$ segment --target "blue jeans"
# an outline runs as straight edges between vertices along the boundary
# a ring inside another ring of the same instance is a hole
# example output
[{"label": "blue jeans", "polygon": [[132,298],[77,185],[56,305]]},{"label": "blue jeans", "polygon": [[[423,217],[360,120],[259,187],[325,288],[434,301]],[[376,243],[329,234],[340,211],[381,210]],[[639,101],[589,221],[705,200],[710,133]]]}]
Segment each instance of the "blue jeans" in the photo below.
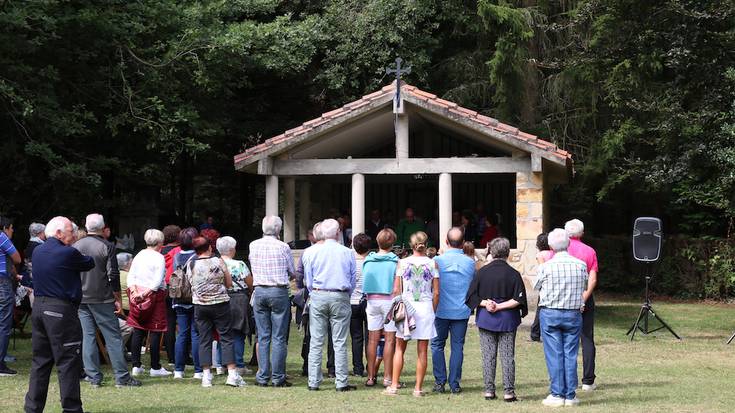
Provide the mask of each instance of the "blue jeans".
[{"label": "blue jeans", "polygon": [[275,287],[257,287],[254,292],[254,303],[253,308],[258,336],[258,359],[259,367],[256,377],[256,382],[267,384],[270,379],[273,384],[279,384],[285,381],[285,373],[287,350],[287,332],[290,319],[287,315],[290,310],[290,302],[287,288]]},{"label": "blue jeans", "polygon": [[582,315],[579,310],[564,310],[540,308],[540,326],[545,358],[550,380],[550,394],[570,400],[575,398],[578,381],[577,370],[577,360],[582,322]]},{"label": "blue jeans", "polygon": [[0,365],[4,365],[4,360],[8,349],[13,322],[13,312],[15,305],[15,296],[10,278],[5,274],[0,276]]},{"label": "blue jeans", "polygon": [[[237,368],[244,368],[245,366],[244,358],[245,344],[245,335],[238,330],[231,330],[233,341],[233,347],[235,362]],[[217,349],[217,353],[216,364],[222,367],[222,346],[218,342]]]},{"label": "blue jeans", "polygon": [[331,326],[333,344],[335,356],[335,383],[337,388],[348,386],[348,362],[347,339],[349,333],[352,310],[349,293],[345,292],[329,292],[313,291],[310,297],[309,317],[310,339],[310,348],[308,360],[308,386],[318,388],[322,381],[322,352],[329,326]]},{"label": "blue jeans", "polygon": [[449,384],[451,389],[459,388],[462,374],[463,356],[463,350],[468,323],[468,319],[458,320],[454,320],[439,318],[435,318],[435,327],[438,334],[431,341],[433,372],[436,384],[443,385],[447,382],[446,364],[444,351],[447,338],[451,333],[450,347]]},{"label": "blue jeans", "polygon": [[188,309],[180,307],[175,308],[178,330],[175,345],[175,371],[184,372],[190,349],[194,363],[194,369],[195,373],[201,373],[202,369],[199,360],[199,335],[195,325],[194,312],[193,308]]},{"label": "blue jeans", "polygon": [[81,304],[78,310],[78,314],[83,333],[82,356],[85,372],[94,383],[102,383],[103,375],[100,369],[99,351],[96,340],[96,329],[98,328],[103,336],[114,374],[116,384],[126,383],[129,379],[129,375],[118,318],[115,314],[115,303],[100,303],[96,304]]}]

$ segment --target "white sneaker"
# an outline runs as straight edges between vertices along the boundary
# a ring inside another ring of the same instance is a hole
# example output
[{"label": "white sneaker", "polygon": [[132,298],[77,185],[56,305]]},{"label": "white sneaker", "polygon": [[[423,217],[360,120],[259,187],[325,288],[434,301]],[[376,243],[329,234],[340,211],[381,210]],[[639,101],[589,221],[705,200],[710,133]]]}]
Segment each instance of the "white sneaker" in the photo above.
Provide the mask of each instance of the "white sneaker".
[{"label": "white sneaker", "polygon": [[596,384],[592,383],[594,384],[583,384],[581,388],[582,388],[583,391],[592,391],[596,389],[597,388]]},{"label": "white sneaker", "polygon": [[237,370],[239,375],[241,376],[248,375],[252,374],[252,370],[250,369],[246,366],[247,367],[237,368]]},{"label": "white sneaker", "polygon": [[568,399],[564,400],[564,406],[567,407],[574,407],[579,405],[580,404],[580,400],[576,397],[573,399]]},{"label": "white sneaker", "polygon": [[222,367],[216,367],[216,375],[223,375],[225,373],[225,369]]},{"label": "white sneaker", "polygon": [[174,375],[173,378],[176,379],[183,379],[184,377],[184,372],[182,371],[174,371]]},{"label": "white sneaker", "polygon": [[542,402],[543,405],[551,407],[561,407],[565,405],[565,399],[561,397],[550,395],[548,395]]},{"label": "white sneaker", "polygon": [[145,369],[142,365],[141,367],[133,367],[132,372],[132,376],[139,376],[143,374],[145,374]]},{"label": "white sneaker", "polygon": [[198,379],[196,380],[202,379],[203,375],[204,374],[200,372],[198,373],[194,373],[193,378],[194,379]]},{"label": "white sneaker", "polygon": [[234,387],[241,387],[245,386],[245,382],[243,378],[238,374],[234,375],[228,375],[227,382],[226,380],[226,385]]},{"label": "white sneaker", "polygon": [[210,375],[206,375],[202,374],[202,381],[201,383],[202,387],[212,387],[212,377],[210,373]]},{"label": "white sneaker", "polygon": [[158,369],[150,369],[150,373],[149,373],[151,377],[165,377],[171,375],[172,373],[164,368],[165,367],[162,367]]}]

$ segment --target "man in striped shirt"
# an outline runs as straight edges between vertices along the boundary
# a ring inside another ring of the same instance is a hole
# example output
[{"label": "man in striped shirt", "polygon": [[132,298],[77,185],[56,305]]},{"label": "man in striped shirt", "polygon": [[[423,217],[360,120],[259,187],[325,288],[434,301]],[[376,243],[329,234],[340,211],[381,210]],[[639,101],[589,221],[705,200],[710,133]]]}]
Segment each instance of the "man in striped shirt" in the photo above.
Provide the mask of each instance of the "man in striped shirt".
[{"label": "man in striped shirt", "polygon": [[569,255],[567,251],[569,244],[569,237],[564,229],[554,229],[548,236],[549,245],[555,253],[554,257],[540,266],[537,271],[537,277],[534,289],[539,290],[540,300],[539,304],[541,333],[547,367],[550,379],[550,394],[542,403],[548,406],[574,406],[580,404],[575,394],[578,381],[577,372],[577,359],[580,335],[582,326],[583,294],[586,289],[588,280],[587,265],[582,261]]},{"label": "man in striped shirt", "polygon": [[14,265],[20,264],[21,258],[11,240],[14,231],[12,220],[0,216],[0,226],[2,227],[0,231],[0,376],[12,376],[16,374],[16,371],[11,369],[6,366],[5,362],[13,321],[13,311],[15,304],[15,292],[11,278],[15,276]]},{"label": "man in striped shirt", "polygon": [[289,246],[277,238],[283,225],[279,216],[266,216],[262,223],[263,238],[251,242],[249,249],[249,257],[254,288],[253,307],[258,336],[259,369],[256,375],[256,385],[267,386],[269,379],[274,387],[290,387],[291,383],[287,382],[285,373],[287,350],[287,333],[290,316],[289,282],[295,273],[293,258]]}]

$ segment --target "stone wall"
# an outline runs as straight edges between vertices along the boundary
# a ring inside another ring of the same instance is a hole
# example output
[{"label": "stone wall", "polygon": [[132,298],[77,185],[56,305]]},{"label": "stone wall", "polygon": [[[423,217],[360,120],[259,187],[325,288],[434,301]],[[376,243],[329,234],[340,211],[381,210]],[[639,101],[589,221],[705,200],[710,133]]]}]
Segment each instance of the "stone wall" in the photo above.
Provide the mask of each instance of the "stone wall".
[{"label": "stone wall", "polygon": [[536,258],[536,238],[544,229],[543,215],[544,211],[544,197],[543,174],[531,172],[518,172],[516,176],[516,223],[517,247],[512,250],[509,261],[513,267],[520,272],[526,285],[529,307],[535,307],[537,299],[537,294],[532,288],[532,282],[535,278],[537,265]]}]

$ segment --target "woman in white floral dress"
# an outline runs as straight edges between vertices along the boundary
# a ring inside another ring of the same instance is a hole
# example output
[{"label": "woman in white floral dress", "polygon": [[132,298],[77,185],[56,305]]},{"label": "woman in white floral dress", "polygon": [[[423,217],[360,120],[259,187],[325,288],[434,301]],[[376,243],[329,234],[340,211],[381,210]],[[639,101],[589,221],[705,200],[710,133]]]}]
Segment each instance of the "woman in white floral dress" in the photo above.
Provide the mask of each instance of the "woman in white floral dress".
[{"label": "woman in white floral dress", "polygon": [[404,362],[404,353],[406,349],[408,340],[413,339],[417,340],[417,353],[416,383],[413,394],[416,398],[424,395],[422,387],[427,367],[428,342],[437,334],[434,325],[435,312],[439,299],[439,275],[435,262],[426,255],[428,236],[423,232],[417,232],[410,236],[410,244],[413,251],[412,255],[401,260],[397,268],[394,286],[394,296],[400,295],[406,306],[412,308],[411,314],[415,323],[415,327],[411,332],[410,337],[406,337],[400,328],[396,335],[396,346],[393,363],[393,372],[391,384],[385,391],[385,395],[396,395],[400,385],[399,381]]}]

